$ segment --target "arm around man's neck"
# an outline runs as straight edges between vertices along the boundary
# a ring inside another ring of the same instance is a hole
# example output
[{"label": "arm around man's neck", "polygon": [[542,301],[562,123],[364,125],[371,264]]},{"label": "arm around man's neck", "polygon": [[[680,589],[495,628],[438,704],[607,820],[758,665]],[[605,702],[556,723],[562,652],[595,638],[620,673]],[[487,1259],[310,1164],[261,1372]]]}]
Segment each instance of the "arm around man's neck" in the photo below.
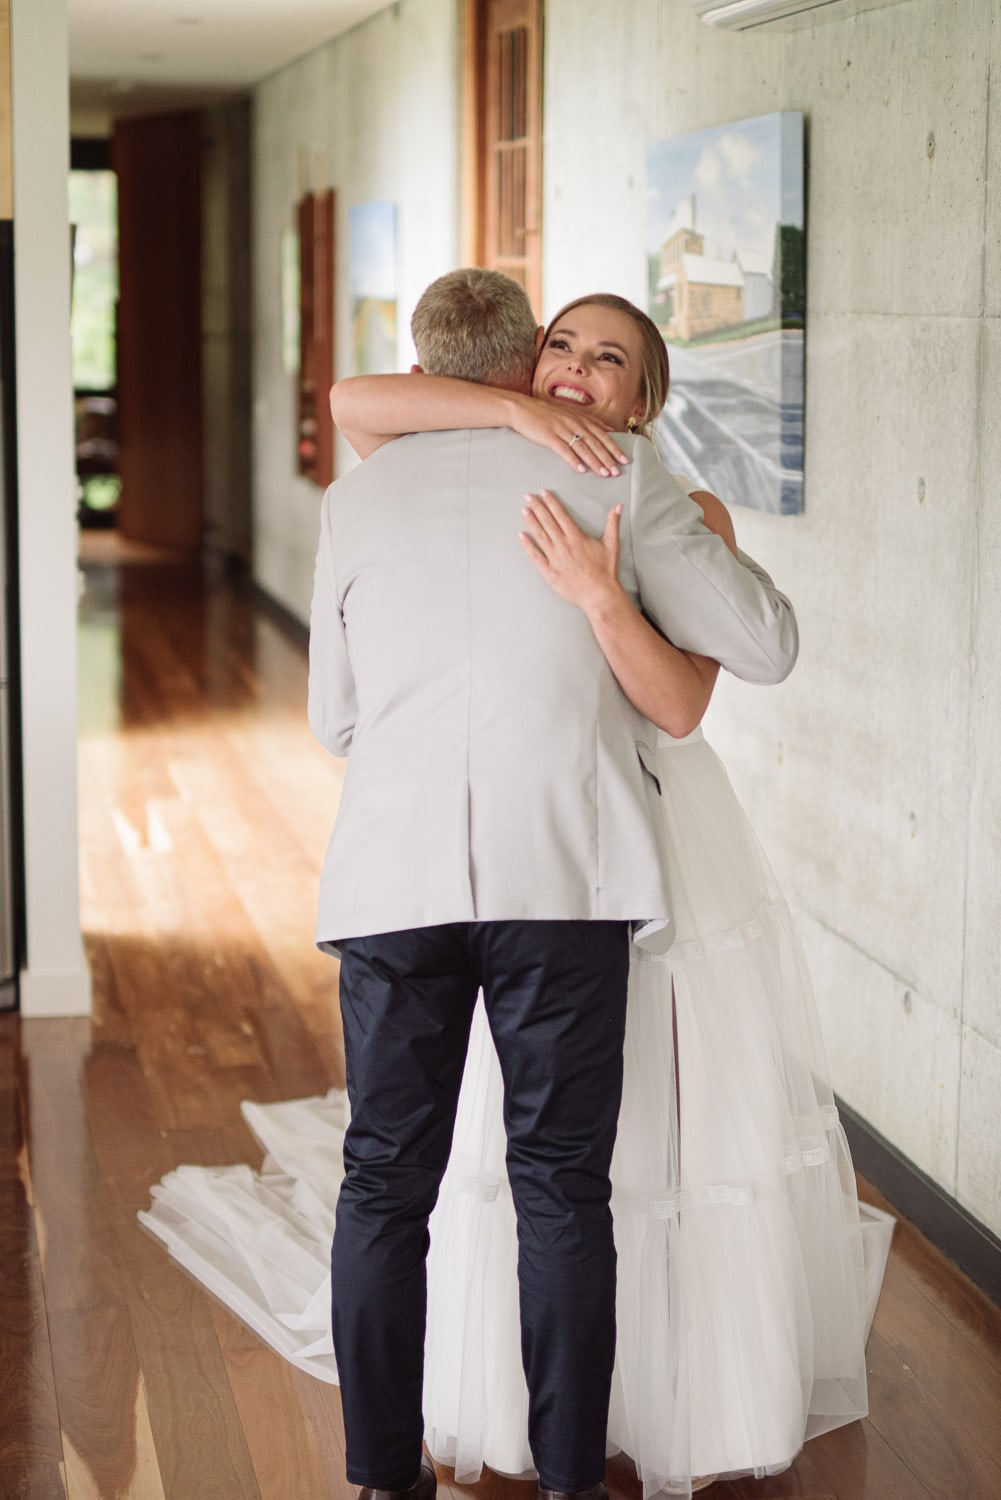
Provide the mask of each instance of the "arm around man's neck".
[{"label": "arm around man's neck", "polygon": [[518,403],[530,403],[530,396],[448,377],[426,375],[416,367],[410,374],[365,375],[345,378],[331,387],[330,406],[334,423],[360,458],[365,458],[392,439],[410,433],[465,428],[486,428],[515,427]]}]

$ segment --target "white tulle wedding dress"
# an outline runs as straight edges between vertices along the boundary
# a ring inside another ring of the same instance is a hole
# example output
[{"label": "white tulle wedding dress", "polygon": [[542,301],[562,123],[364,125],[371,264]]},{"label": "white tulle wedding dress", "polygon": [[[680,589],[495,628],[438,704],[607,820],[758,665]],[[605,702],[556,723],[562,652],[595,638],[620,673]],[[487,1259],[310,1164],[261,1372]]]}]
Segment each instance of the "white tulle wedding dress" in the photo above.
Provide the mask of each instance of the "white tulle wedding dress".
[{"label": "white tulle wedding dress", "polygon": [[[837,1116],[805,962],[786,904],[716,755],[698,731],[684,741],[661,736],[658,757],[671,854],[677,940],[663,958],[634,954],[627,1025],[624,1096],[612,1173],[618,1268],[618,1344],[609,1429],[609,1451],[623,1451],[635,1461],[646,1494],[690,1492],[690,1475],[771,1474],[788,1466],[806,1439],[865,1415],[865,1345],[889,1249],[893,1220],[858,1204],[848,1148]],[[459,1483],[476,1480],[483,1465],[514,1476],[530,1472],[526,1390],[520,1364],[514,1212],[505,1174],[499,1069],[481,1005],[474,1021],[451,1158],[432,1223],[425,1389],[426,1441],[434,1458],[454,1466]],[[325,1097],[243,1109],[267,1153],[263,1169],[180,1167],[154,1189],[152,1208],[140,1218],[185,1266],[288,1360],[330,1382],[337,1379],[329,1331],[329,1251],[346,1119],[345,1095],[335,1090]]]}]

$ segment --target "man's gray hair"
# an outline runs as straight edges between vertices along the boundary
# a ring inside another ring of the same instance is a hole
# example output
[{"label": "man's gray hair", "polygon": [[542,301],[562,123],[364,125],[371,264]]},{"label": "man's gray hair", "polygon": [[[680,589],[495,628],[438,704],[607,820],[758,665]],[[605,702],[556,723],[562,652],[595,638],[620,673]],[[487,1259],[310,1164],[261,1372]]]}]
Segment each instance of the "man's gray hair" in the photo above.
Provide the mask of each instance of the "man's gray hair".
[{"label": "man's gray hair", "polygon": [[486,384],[528,387],[535,365],[537,322],[524,288],[502,272],[474,267],[453,270],[432,282],[422,295],[413,313],[411,329],[419,361],[426,373]]}]

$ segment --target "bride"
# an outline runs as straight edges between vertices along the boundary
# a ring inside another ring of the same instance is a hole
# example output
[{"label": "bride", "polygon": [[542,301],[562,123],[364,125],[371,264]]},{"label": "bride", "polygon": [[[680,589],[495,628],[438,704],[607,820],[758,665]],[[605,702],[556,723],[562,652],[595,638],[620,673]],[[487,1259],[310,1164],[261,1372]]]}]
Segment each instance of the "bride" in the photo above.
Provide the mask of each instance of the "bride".
[{"label": "bride", "polygon": [[[888,1251],[892,1220],[858,1204],[848,1148],[839,1123],[805,963],[786,904],[720,763],[695,724],[708,703],[718,667],[676,651],[640,617],[617,581],[619,516],[613,511],[602,539],[585,537],[553,495],[527,501],[522,542],[530,561],[567,602],[583,609],[625,693],[659,727],[658,759],[678,936],[666,956],[633,953],[625,1050],[625,1083],[612,1178],[618,1269],[617,1350],[608,1445],[632,1457],[646,1494],[688,1494],[719,1476],[774,1474],[790,1465],[805,1440],[866,1414],[864,1347]],[[424,1410],[427,1447],[463,1484],[477,1480],[484,1465],[509,1476],[531,1473],[518,1321],[516,1217],[506,1179],[500,1070],[481,1003],[472,1028],[450,1161],[431,1225]],[[153,1190],[153,1206],[140,1217],[181,1262],[288,1359],[326,1380],[337,1381],[329,1329],[329,1253],[347,1113],[344,1095],[335,1089],[324,1098],[243,1109],[267,1153],[263,1169],[180,1167]],[[611,433],[653,421],[667,398],[667,359],[663,341],[649,318],[621,298],[581,298],[560,311],[543,339],[531,397],[434,377],[376,376],[342,382],[331,394],[335,420],[363,457],[400,432],[447,426],[509,425],[560,452],[575,467],[609,471],[624,459]],[[736,551],[729,516],[717,498],[682,480],[715,531]]]}]

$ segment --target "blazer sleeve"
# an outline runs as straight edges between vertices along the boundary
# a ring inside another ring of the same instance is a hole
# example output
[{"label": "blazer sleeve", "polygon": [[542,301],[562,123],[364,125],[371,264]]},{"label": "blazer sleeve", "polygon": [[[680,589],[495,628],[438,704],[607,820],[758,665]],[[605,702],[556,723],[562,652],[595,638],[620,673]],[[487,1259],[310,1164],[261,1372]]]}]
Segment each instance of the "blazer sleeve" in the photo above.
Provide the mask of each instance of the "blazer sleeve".
[{"label": "blazer sleeve", "polygon": [[721,538],[704,526],[701,510],[662,466],[652,445],[644,438],[635,442],[631,467],[630,520],[634,564],[641,607],[656,626],[676,647],[712,658],[737,677],[753,683],[771,684],[783,681],[793,669],[798,651],[798,629],[792,605],[760,565],[743,553],[735,558]]},{"label": "blazer sleeve", "polygon": [[310,616],[308,694],[308,719],[314,734],[332,754],[344,757],[350,752],[357,713],[356,689],[349,658],[347,637],[337,582],[331,524],[331,495],[329,489],[322,503],[319,541],[314,574],[314,585]]}]

